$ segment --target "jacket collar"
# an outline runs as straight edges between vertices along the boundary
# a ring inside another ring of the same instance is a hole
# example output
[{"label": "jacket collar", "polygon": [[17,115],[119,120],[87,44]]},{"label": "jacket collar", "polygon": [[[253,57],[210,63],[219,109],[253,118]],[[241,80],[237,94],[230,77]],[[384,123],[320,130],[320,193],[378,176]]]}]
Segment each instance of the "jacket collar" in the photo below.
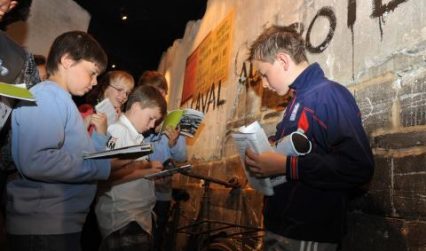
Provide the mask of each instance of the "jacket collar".
[{"label": "jacket collar", "polygon": [[304,92],[310,89],[317,84],[325,79],[324,73],[319,64],[317,63],[313,63],[306,68],[296,79],[289,87],[299,93]]}]

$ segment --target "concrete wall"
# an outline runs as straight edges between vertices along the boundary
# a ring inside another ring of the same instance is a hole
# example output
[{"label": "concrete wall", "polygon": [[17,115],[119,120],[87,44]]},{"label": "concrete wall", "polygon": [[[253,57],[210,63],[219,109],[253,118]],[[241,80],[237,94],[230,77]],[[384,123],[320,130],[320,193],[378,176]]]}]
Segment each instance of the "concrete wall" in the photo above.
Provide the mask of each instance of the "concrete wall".
[{"label": "concrete wall", "polygon": [[57,36],[67,31],[76,30],[87,31],[90,19],[90,15],[76,3],[71,0],[33,0],[30,12],[30,16],[27,22],[17,22],[10,25],[7,31],[12,38],[27,48],[30,52],[47,56],[50,46]]},{"label": "concrete wall", "polygon": [[[364,125],[368,133],[375,156],[376,171],[368,193],[352,203],[349,215],[349,231],[343,250],[426,250],[426,166],[426,133],[426,2],[410,0],[371,1],[341,0],[209,0],[205,16],[200,20],[188,23],[184,37],[176,41],[163,56],[159,69],[167,74],[170,80],[169,108],[180,107],[186,59],[231,10],[235,10],[235,22],[230,63],[229,78],[214,90],[215,99],[203,106],[206,116],[203,127],[195,138],[189,141],[190,157],[196,172],[225,180],[235,176],[244,179],[235,145],[229,135],[232,129],[256,119],[263,124],[268,134],[273,134],[287,100],[263,90],[256,75],[252,72],[250,63],[246,61],[247,47],[265,27],[271,24],[289,25],[296,24],[303,30],[303,35],[308,43],[308,57],[311,62],[317,61],[322,65],[328,77],[348,87],[353,93],[361,110]],[[177,186],[199,188],[201,184],[197,179],[175,176]],[[260,215],[261,200],[258,194],[247,188],[255,212]],[[196,212],[197,204],[196,200],[187,204],[186,211]],[[214,192],[223,195],[227,193],[225,188],[216,185]],[[194,100],[190,100],[182,106],[194,105]],[[200,192],[192,189],[192,193],[196,198]],[[222,215],[223,211],[219,210],[217,215]]]}]

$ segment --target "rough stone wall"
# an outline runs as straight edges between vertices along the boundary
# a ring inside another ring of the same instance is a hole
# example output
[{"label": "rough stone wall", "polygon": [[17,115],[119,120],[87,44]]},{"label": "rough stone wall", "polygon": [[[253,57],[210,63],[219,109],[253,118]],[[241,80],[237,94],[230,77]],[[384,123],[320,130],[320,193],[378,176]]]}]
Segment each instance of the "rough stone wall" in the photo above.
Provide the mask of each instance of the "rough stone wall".
[{"label": "rough stone wall", "polygon": [[[426,174],[425,169],[426,151],[425,142],[426,138],[425,127],[426,104],[425,79],[426,70],[425,63],[426,48],[423,41],[414,47],[395,51],[386,63],[373,67],[370,72],[377,72],[374,77],[354,85],[352,89],[363,114],[364,125],[370,136],[370,141],[374,151],[376,168],[374,177],[370,185],[368,193],[353,202],[350,216],[351,226],[348,238],[346,243],[349,250],[362,250],[363,246],[371,247],[371,250],[426,250],[426,241],[424,237],[426,229],[425,219],[426,205],[425,195],[426,187]],[[363,239],[363,243],[358,243],[359,239]]]},{"label": "rough stone wall", "polygon": [[[426,146],[426,2],[410,0],[372,0],[368,1],[346,0],[267,0],[209,0],[206,13],[202,20],[188,23],[184,37],[176,42],[165,54],[159,68],[170,76],[170,108],[181,106],[181,94],[184,80],[185,60],[207,35],[226,15],[231,9],[235,10],[235,24],[229,77],[219,90],[214,89],[217,103],[213,101],[205,106],[206,116],[203,127],[196,138],[189,140],[190,159],[194,166],[194,172],[224,180],[234,177],[244,180],[241,164],[234,144],[230,136],[231,130],[254,120],[260,120],[268,134],[273,134],[287,101],[287,97],[278,97],[262,89],[258,78],[246,60],[247,48],[264,27],[273,24],[288,25],[297,24],[308,43],[308,57],[312,62],[317,61],[322,65],[328,77],[348,87],[353,93],[361,110],[363,122],[374,152],[376,168],[374,177],[367,193],[352,202],[349,217],[348,235],[343,244],[343,250],[426,250]],[[196,213],[202,188],[202,181],[182,176],[175,176],[175,186],[189,188],[193,199],[185,203],[185,211],[188,217]],[[246,186],[245,190],[254,211],[260,220],[262,199],[260,195]],[[226,199],[230,189],[219,185],[213,185],[212,194],[218,194],[217,199]],[[219,207],[212,215],[221,218],[226,210]],[[191,99],[182,106],[189,106],[194,103]]]}]

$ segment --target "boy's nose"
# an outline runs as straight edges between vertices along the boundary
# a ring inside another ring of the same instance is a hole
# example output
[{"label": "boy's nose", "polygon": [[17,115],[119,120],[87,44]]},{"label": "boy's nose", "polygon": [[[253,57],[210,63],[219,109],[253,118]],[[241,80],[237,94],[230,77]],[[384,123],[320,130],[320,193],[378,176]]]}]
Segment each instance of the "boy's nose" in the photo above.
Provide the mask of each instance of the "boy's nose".
[{"label": "boy's nose", "polygon": [[127,99],[127,95],[125,91],[121,91],[118,93],[118,97],[122,100],[126,100]]}]

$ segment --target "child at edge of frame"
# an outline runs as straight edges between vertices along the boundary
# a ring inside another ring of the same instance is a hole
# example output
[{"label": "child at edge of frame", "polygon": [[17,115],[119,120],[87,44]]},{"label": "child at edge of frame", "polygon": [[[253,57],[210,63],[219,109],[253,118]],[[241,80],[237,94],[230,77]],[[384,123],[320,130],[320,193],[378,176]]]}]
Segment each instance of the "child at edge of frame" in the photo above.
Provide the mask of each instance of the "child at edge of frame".
[{"label": "child at edge of frame", "polygon": [[261,75],[264,86],[282,96],[290,90],[294,93],[274,136],[276,142],[296,131],[303,132],[312,143],[312,151],[302,156],[288,156],[282,152],[265,152],[259,154],[250,149],[246,149],[245,164],[252,176],[261,177],[285,175],[287,182],[276,185],[272,196],[265,196],[263,209],[265,233],[264,240],[264,250],[304,250],[309,247],[324,251],[338,250],[345,233],[346,220],[346,207],[351,191],[359,189],[371,180],[374,170],[374,161],[368,138],[362,124],[360,111],[351,93],[343,86],[326,78],[323,71],[318,63],[309,64],[305,51],[305,43],[298,32],[291,28],[273,25],[263,31],[251,45],[249,58]]},{"label": "child at edge of frame", "polygon": [[103,49],[93,37],[83,31],[69,31],[58,36],[51,45],[46,65],[49,78],[30,89],[37,102],[21,101],[12,112],[12,156],[17,168],[19,175],[7,184],[8,203],[6,208],[8,241],[11,250],[81,250],[80,241],[83,224],[96,191],[96,181],[108,179],[111,169],[109,159],[83,159],[83,153],[104,150],[108,139],[106,135],[106,117],[102,114],[98,114],[90,119],[96,131],[90,137],[85,128],[83,120],[71,96],[82,96],[98,83],[96,77],[106,69],[107,57]]}]

